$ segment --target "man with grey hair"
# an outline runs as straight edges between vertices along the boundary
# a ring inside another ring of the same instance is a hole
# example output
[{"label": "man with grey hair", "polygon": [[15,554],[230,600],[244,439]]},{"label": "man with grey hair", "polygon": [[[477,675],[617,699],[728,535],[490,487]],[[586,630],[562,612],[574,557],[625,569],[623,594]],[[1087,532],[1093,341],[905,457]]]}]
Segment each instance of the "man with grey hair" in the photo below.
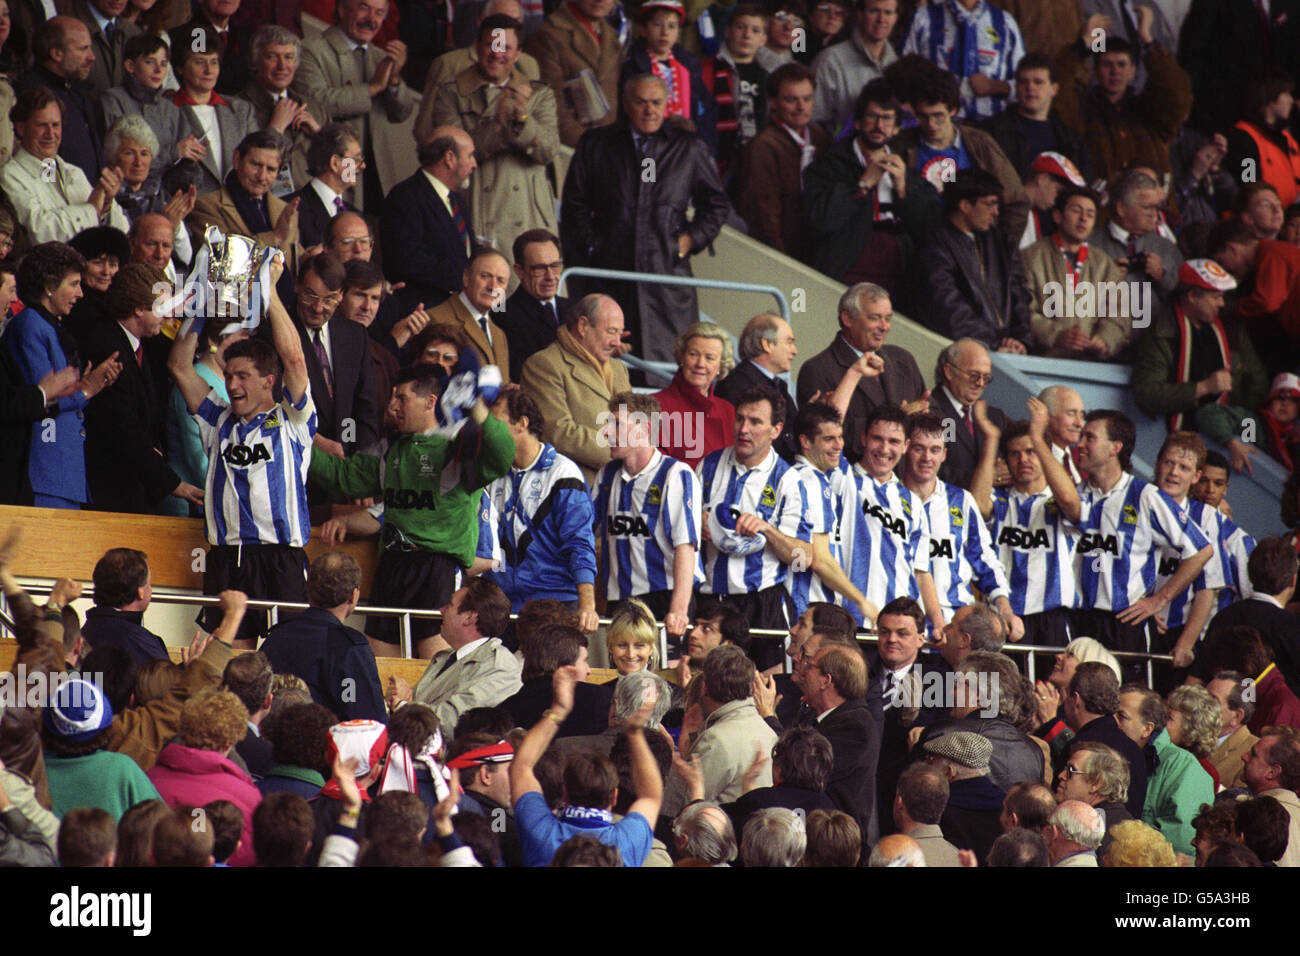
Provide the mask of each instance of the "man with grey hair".
[{"label": "man with grey hair", "polygon": [[520,385],[537,405],[544,424],[543,439],[582,468],[589,485],[602,467],[611,461],[610,443],[603,433],[610,399],[630,389],[627,366],[615,360],[623,351],[624,314],[618,303],[606,295],[595,293],[583,297],[570,308],[566,323],[557,332],[557,341],[524,361]]},{"label": "man with grey hair", "polygon": [[252,106],[259,128],[273,128],[285,138],[287,147],[277,179],[271,188],[273,194],[283,198],[306,185],[310,177],[308,170],[308,152],[312,137],[321,130],[324,110],[300,90],[290,94],[289,89],[295,78],[302,52],[301,39],[291,31],[273,23],[258,27],[252,39],[251,54],[252,71],[248,82],[238,96]]},{"label": "man with grey hair", "polygon": [[999,652],[1002,648],[1004,640],[1001,620],[986,604],[972,604],[957,609],[943,632],[944,643],[939,647],[939,652],[952,669],[957,670],[965,659],[974,652]]},{"label": "man with grey hair", "polygon": [[[708,149],[699,137],[666,120],[668,96],[664,82],[652,73],[631,78],[622,91],[626,120],[586,130],[577,144],[562,193],[561,239],[570,264],[689,278],[692,274],[689,261],[712,243],[733,210]],[[601,288],[617,299],[624,310],[636,353],[647,360],[670,362],[676,335],[698,319],[698,301],[694,287],[601,281]],[[592,292],[590,281],[572,292]],[[685,212],[693,205],[695,216],[688,222]],[[532,37],[534,46],[547,28]],[[563,110],[559,127],[564,138]]]},{"label": "man with grey hair", "polygon": [[741,854],[745,867],[798,867],[806,850],[806,834],[803,816],[785,808],[774,807],[757,811],[747,820],[742,833]]},{"label": "man with grey hair", "polygon": [[1090,805],[1079,800],[1069,800],[1060,804],[1053,814],[1045,831],[1052,867],[1098,867],[1096,851],[1105,837],[1106,829],[1103,815]]},{"label": "man with grey hair", "polygon": [[608,756],[616,740],[622,735],[625,723],[641,708],[647,687],[653,687],[656,695],[655,703],[646,722],[646,728],[653,729],[660,727],[672,701],[671,689],[668,683],[648,669],[625,674],[617,679],[609,713],[609,726],[599,734],[558,737],[552,742],[550,749],[565,754],[578,750],[596,751]]},{"label": "man with grey hair", "polygon": [[697,801],[684,808],[677,816],[672,826],[677,852],[677,866],[698,866],[727,867],[737,857],[737,847],[735,833],[730,819],[715,802]]},{"label": "man with grey hair", "polygon": [[1098,741],[1083,741],[1072,746],[1064,768],[1058,777],[1054,793],[1058,803],[1080,801],[1096,808],[1101,812],[1107,832],[1100,846],[1102,857],[1109,848],[1110,831],[1120,823],[1134,818],[1125,805],[1129,795],[1130,783],[1130,764],[1118,751]]},{"label": "man with grey hair", "polygon": [[1047,437],[1052,454],[1063,466],[1075,484],[1082,482],[1084,478],[1077,465],[1078,446],[1086,420],[1086,411],[1083,400],[1077,391],[1065,385],[1052,385],[1043,389],[1037,397],[1048,409]]},{"label": "man with grey hair", "polygon": [[[1157,231],[1161,193],[1160,185],[1146,173],[1135,171],[1123,176],[1114,192],[1111,218],[1104,229],[1094,230],[1089,244],[1108,254],[1125,273],[1125,281],[1132,283],[1152,283],[1152,297],[1168,298],[1178,284],[1178,270],[1184,260],[1176,244],[1161,236]],[[1135,309],[1132,314],[1137,319],[1139,314]]]},{"label": "man with grey hair", "polygon": [[991,749],[988,771],[990,782],[1004,793],[1022,781],[1041,781],[1045,779],[1046,765],[1042,749],[1016,726],[1028,706],[1028,684],[1021,676],[1017,664],[1004,654],[990,651],[974,651],[953,667],[957,679],[951,684],[950,719],[928,725],[919,741],[925,746],[944,735],[971,733],[980,735],[988,741]]},{"label": "man with grey hair", "polygon": [[876,868],[927,867],[927,862],[922,849],[916,840],[903,834],[894,834],[884,838],[873,848],[868,861],[868,868]]},{"label": "man with grey hair", "polygon": [[1216,747],[1208,759],[1218,772],[1220,785],[1225,789],[1242,785],[1243,759],[1259,739],[1247,727],[1255,711],[1254,681],[1235,671],[1218,671],[1206,685],[1206,689],[1220,704],[1222,719]]},{"label": "man with grey hair", "polygon": [[797,409],[784,377],[790,372],[794,358],[798,355],[794,332],[789,323],[773,313],[762,313],[750,319],[740,335],[738,363],[732,371],[716,385],[714,395],[735,405],[742,393],[755,386],[764,385],[774,388],[785,402],[781,433],[773,443],[779,454],[788,461],[793,461],[799,450],[791,425]]},{"label": "man with grey hair", "polygon": [[[863,282],[850,286],[838,302],[839,332],[827,348],[802,365],[798,379],[797,398],[802,405],[819,392],[822,400],[835,406],[843,417],[844,457],[853,462],[860,461],[864,448],[864,427],[870,412],[881,405],[898,406],[910,414],[929,410],[930,395],[914,357],[905,348],[885,344],[894,317],[889,293],[879,285]],[[883,370],[877,376],[871,370],[872,355],[883,361]]]},{"label": "man with grey hair", "polygon": [[[939,471],[939,480],[968,489],[986,440],[984,430],[977,425],[976,405],[981,405],[989,421],[1000,431],[1006,431],[1008,419],[1002,410],[982,402],[982,394],[992,379],[991,359],[985,346],[975,339],[963,338],[953,342],[940,352],[936,364],[930,409],[944,421],[946,432],[954,436],[948,444],[946,458]],[[1008,478],[1005,466],[1001,462],[996,474],[1003,479]],[[995,477],[995,484],[1006,483]]]}]

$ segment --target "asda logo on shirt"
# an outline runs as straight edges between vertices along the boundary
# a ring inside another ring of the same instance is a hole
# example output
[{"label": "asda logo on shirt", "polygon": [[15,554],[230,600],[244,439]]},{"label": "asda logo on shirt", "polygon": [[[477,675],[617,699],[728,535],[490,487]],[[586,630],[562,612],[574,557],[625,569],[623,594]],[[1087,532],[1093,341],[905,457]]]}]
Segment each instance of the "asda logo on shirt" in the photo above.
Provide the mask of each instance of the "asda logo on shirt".
[{"label": "asda logo on shirt", "polygon": [[996,545],[1009,547],[1019,550],[1052,549],[1051,539],[1046,529],[1037,529],[1033,530],[1010,526],[1000,529]]},{"label": "asda logo on shirt", "polygon": [[630,536],[639,536],[646,537],[650,536],[650,531],[644,518],[639,515],[619,515],[606,516],[606,532],[610,537]]},{"label": "asda logo on shirt", "polygon": [[880,522],[885,529],[895,536],[901,538],[905,536],[905,525],[903,519],[895,517],[877,503],[864,503],[863,508],[864,515],[874,518]]}]

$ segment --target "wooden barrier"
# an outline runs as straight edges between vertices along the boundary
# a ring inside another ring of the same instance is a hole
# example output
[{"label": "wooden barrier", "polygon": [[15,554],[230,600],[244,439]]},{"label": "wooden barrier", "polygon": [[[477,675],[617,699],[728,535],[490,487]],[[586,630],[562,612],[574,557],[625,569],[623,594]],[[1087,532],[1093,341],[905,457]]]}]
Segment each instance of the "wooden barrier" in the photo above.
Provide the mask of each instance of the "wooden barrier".
[{"label": "wooden barrier", "polygon": [[[127,546],[148,554],[153,586],[201,590],[203,558],[209,548],[201,519],[8,506],[0,506],[0,534],[15,525],[24,529],[21,544],[11,566],[16,575],[49,578],[65,577],[90,582],[94,565],[108,549]],[[333,550],[349,552],[361,566],[363,574],[362,594],[369,594],[377,558],[377,542],[374,538],[345,542]],[[309,560],[326,550],[315,528],[306,548]]]}]

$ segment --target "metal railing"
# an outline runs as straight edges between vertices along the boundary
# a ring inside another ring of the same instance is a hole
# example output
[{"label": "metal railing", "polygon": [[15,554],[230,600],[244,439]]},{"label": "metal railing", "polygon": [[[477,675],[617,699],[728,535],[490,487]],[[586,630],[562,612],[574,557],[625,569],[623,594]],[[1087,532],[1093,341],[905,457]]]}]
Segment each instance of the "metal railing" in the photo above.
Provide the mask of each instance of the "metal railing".
[{"label": "metal railing", "polygon": [[578,266],[563,269],[560,280],[561,286],[572,276],[599,278],[621,281],[638,282],[675,286],[684,286],[771,295],[777,300],[780,317],[789,322],[790,310],[784,293],[778,287],[761,284],[700,278],[689,276],[677,276]]},{"label": "metal railing", "polygon": [[[441,612],[436,610],[358,605],[354,613],[399,619],[399,639],[402,657],[413,658],[411,620],[441,620]],[[189,593],[180,589],[160,587],[152,591],[152,601],[160,604],[202,607],[220,605],[219,597]],[[1064,648],[1051,646],[1005,643],[1001,651],[1010,655],[1027,655],[1025,671],[1030,682],[1036,681],[1036,654],[1060,654]],[[280,610],[303,611],[311,606],[304,603],[248,599],[248,609],[268,611],[271,625],[277,623]],[[1110,651],[1117,659],[1145,661],[1148,684],[1153,683],[1153,668],[1156,661],[1172,662],[1172,655],[1146,652]],[[20,579],[25,590],[32,595],[48,595],[53,587],[53,579]],[[751,638],[783,640],[790,635],[784,630],[753,628],[749,632]],[[659,631],[659,660],[668,660],[666,632],[661,624]],[[878,643],[878,638],[871,630],[857,633],[858,643],[870,645]],[[13,633],[13,621],[0,613],[0,628]],[[608,626],[610,618],[599,618],[601,628]],[[511,614],[510,620],[517,620],[517,615]]]}]

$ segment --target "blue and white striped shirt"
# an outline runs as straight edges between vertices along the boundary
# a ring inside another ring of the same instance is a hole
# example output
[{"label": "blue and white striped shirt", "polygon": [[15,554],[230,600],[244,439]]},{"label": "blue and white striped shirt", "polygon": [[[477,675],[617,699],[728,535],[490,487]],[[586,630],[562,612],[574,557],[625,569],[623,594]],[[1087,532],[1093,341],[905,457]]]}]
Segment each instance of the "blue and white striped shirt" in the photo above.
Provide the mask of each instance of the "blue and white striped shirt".
[{"label": "blue and white striped shirt", "polygon": [[[602,558],[608,570],[607,598],[615,601],[673,588],[674,548],[686,544],[700,547],[700,492],[696,476],[687,465],[656,450],[644,469],[635,476],[628,476],[621,461],[611,461],[599,472],[594,493],[594,529],[602,541]],[[697,556],[695,583],[704,581]]]},{"label": "blue and white striped shirt", "polygon": [[306,386],[301,399],[293,403],[288,396],[269,411],[254,416],[247,424],[241,422],[215,390],[210,391],[194,415],[209,462],[205,491],[205,520],[210,545],[280,544],[303,548],[311,535],[306,490],[313,436],[317,429],[316,409]]},{"label": "blue and white striped shirt", "polygon": [[958,486],[938,480],[934,492],[924,501],[930,532],[930,568],[945,618],[950,619],[955,609],[975,603],[972,583],[976,583],[989,603],[1000,597],[1009,597],[1009,585],[1006,573],[993,548],[991,537],[971,493]]},{"label": "blue and white striped shirt", "polygon": [[762,535],[743,536],[733,533],[738,516],[746,514],[758,515],[788,537],[810,540],[808,511],[820,492],[807,484],[772,448],[760,464],[748,469],[736,460],[734,446],[708,454],[696,468],[702,491],[702,507],[712,540],[706,541],[704,551],[704,582],[700,592],[721,595],[755,592],[785,583],[788,567],[777,558]]},{"label": "blue and white striped shirt", "polygon": [[1086,481],[1079,488],[1083,510],[1080,523],[1082,533],[1076,552],[1076,568],[1080,587],[1081,607],[1120,612],[1155,591],[1162,547],[1184,559],[1194,556],[1210,543],[1186,512],[1155,485],[1125,473],[1107,494]]},{"label": "blue and white striped shirt", "polygon": [[[930,572],[930,535],[926,511],[920,500],[891,473],[888,482],[878,482],[858,464],[853,466],[852,477],[864,522],[851,524],[846,522],[842,529],[844,551],[852,556],[850,578],[870,602],[881,608],[897,597],[920,598],[915,572]],[[851,530],[855,540],[847,540]]]},{"label": "blue and white striped shirt", "polygon": [[[1185,623],[1195,593],[1207,588],[1226,589],[1236,598],[1230,585],[1234,575],[1230,565],[1231,556],[1222,549],[1226,537],[1223,525],[1226,520],[1221,513],[1199,501],[1189,499],[1177,505],[1186,511],[1214,548],[1214,553],[1190,587],[1171,601],[1164,615],[1165,625],[1171,629],[1182,627]],[[1178,554],[1163,548],[1158,570],[1157,587],[1161,586],[1174,574],[1181,559]],[[1216,609],[1222,598],[1221,593],[1216,601]]]},{"label": "blue and white striped shirt", "polygon": [[[839,466],[828,473],[820,471],[805,456],[798,456],[790,471],[797,475],[804,486],[804,495],[809,504],[805,514],[809,535],[826,534],[832,558],[843,566],[842,555],[838,553],[838,543],[835,539],[839,522],[837,489],[849,468],[843,456],[839,460]],[[796,615],[802,615],[810,601],[826,601],[838,604],[840,596],[830,592],[812,569],[812,554],[808,553],[799,565],[792,563],[787,576],[786,585],[796,609]]]},{"label": "blue and white striped shirt", "polygon": [[1018,24],[1012,15],[984,0],[980,0],[973,9],[967,10],[954,0],[917,9],[901,55],[918,54],[955,75],[960,82],[961,104],[956,117],[974,122],[990,118],[1002,112],[1007,102],[1006,97],[976,96],[968,78],[977,73],[1010,84],[1014,83],[1016,67],[1026,51]]},{"label": "blue and white striped shirt", "polygon": [[1078,586],[1075,567],[1075,550],[1081,533],[1060,511],[1049,489],[1029,495],[1010,488],[1000,488],[993,491],[993,514],[990,524],[994,546],[1007,573],[1012,610],[1019,616],[1041,613],[1059,608],[1069,610],[1078,607]]}]

